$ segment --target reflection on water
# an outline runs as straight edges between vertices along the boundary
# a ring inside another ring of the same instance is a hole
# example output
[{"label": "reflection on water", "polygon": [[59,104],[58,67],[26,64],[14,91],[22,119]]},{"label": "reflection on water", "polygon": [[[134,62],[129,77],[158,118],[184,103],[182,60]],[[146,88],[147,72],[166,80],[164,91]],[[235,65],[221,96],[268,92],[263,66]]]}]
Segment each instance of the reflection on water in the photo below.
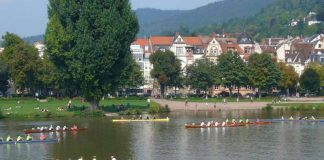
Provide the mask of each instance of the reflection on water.
[{"label": "reflection on water", "polygon": [[[270,125],[251,126],[232,128],[215,128],[193,129],[185,129],[183,124],[191,122],[199,123],[202,121],[208,121],[213,120],[222,121],[227,118],[245,118],[254,119],[258,118],[265,119],[294,116],[308,116],[313,115],[324,118],[324,113],[312,112],[293,112],[281,110],[275,110],[268,112],[260,110],[240,110],[240,111],[190,112],[175,112],[170,115],[171,121],[167,123],[162,122],[154,123],[150,122],[130,123],[112,123],[110,119],[106,118],[94,119],[62,119],[35,121],[36,120],[24,121],[12,121],[6,120],[0,121],[0,136],[5,137],[9,134],[15,137],[22,134],[22,129],[39,126],[60,125],[66,125],[70,126],[76,123],[80,126],[89,128],[82,132],[53,133],[47,134],[49,138],[60,138],[60,143],[47,143],[0,145],[0,159],[23,159],[27,160],[48,159],[76,159],[82,156],[86,159],[90,159],[94,155],[98,159],[108,159],[111,155],[115,156],[118,160],[131,159],[147,160],[158,159],[182,159],[186,160],[207,159],[244,159],[248,160],[253,159],[282,159],[286,160],[303,159],[322,159],[324,147],[324,123],[294,122],[281,122]],[[39,137],[41,134],[34,134],[34,137]]]}]

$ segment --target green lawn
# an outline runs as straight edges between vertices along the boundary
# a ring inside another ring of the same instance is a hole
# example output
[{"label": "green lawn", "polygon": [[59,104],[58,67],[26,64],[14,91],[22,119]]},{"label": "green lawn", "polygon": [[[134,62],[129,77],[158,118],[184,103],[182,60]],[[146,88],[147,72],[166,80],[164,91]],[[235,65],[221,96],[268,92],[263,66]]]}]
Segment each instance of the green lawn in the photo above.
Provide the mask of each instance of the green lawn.
[{"label": "green lawn", "polygon": [[291,110],[324,110],[324,103],[279,103],[277,104],[271,104],[271,106],[275,106],[279,108],[283,108]]},{"label": "green lawn", "polygon": [[[223,102],[224,98],[208,98],[207,100],[204,98],[200,98],[194,97],[192,98],[188,98],[188,101],[191,102],[210,102],[208,103],[215,102]],[[274,99],[271,97],[265,97],[260,99],[258,98],[253,98],[253,101],[256,102],[270,102]],[[232,97],[228,97],[226,98],[227,102],[236,102],[237,100],[236,98]],[[239,102],[250,102],[251,100],[247,98],[240,98]],[[177,98],[172,100],[179,101],[183,101],[183,102],[187,99],[185,98]]]},{"label": "green lawn", "polygon": [[[67,111],[66,106],[68,99],[58,99],[50,98],[45,102],[40,102],[33,98],[12,98],[8,99],[2,98],[0,100],[0,110],[5,117],[60,117],[73,116],[78,115],[89,106],[89,103],[82,102],[80,98],[76,98],[72,100],[73,109]],[[121,104],[128,109],[147,109],[148,107],[147,103],[145,99],[136,99],[110,99],[102,100],[100,103],[101,108],[105,111],[117,112],[118,108]],[[48,110],[48,112],[41,112],[42,109]],[[59,110],[58,108],[62,108],[64,110]]]}]

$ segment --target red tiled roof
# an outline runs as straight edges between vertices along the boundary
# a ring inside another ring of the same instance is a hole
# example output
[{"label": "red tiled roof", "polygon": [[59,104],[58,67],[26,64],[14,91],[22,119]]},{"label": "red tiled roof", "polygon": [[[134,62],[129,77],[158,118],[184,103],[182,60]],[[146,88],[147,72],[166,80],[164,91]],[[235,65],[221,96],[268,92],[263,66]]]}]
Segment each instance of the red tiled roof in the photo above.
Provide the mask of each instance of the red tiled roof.
[{"label": "red tiled roof", "polygon": [[183,37],[184,40],[186,44],[191,45],[196,45],[194,46],[202,45],[203,44],[201,39],[198,37]]},{"label": "red tiled roof", "polygon": [[172,45],[173,43],[173,38],[175,37],[167,36],[151,36],[150,38],[152,45]]},{"label": "red tiled roof", "polygon": [[149,44],[149,43],[148,39],[144,38],[137,38],[136,41],[135,40],[132,44],[140,45],[142,47],[150,45]]}]

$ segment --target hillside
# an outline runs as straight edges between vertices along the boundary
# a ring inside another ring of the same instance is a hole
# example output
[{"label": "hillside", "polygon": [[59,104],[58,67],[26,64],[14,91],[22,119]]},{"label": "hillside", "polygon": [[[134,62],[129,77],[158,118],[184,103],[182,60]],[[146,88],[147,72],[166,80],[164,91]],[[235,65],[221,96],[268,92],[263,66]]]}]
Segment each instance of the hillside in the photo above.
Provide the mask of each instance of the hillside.
[{"label": "hillside", "polygon": [[[224,31],[228,33],[249,32],[258,41],[265,37],[285,37],[289,35],[292,36],[307,36],[323,32],[324,28],[324,23],[316,24],[309,26],[307,22],[311,20],[323,19],[324,11],[324,0],[276,0],[274,3],[263,9],[258,13],[254,16],[248,18],[242,19],[233,19],[223,24],[218,24],[208,25],[194,31],[200,34],[209,34],[212,32],[222,32]],[[309,16],[309,12],[316,12],[318,15]],[[294,26],[291,25],[292,21],[298,21],[298,23]]]},{"label": "hillside", "polygon": [[29,44],[34,44],[36,42],[43,42],[44,40],[44,35],[35,35],[37,36],[24,37],[23,40]]},{"label": "hillside", "polygon": [[225,1],[215,2],[192,10],[180,11],[167,11],[151,9],[140,9],[135,11],[138,16],[140,24],[140,36],[147,36],[155,34],[159,34],[162,32],[169,31],[173,32],[177,30],[182,27],[188,28],[190,30],[200,27],[216,23],[219,24],[226,22],[231,19],[236,18],[245,18],[256,14],[263,8],[274,2],[276,0],[223,0]]}]

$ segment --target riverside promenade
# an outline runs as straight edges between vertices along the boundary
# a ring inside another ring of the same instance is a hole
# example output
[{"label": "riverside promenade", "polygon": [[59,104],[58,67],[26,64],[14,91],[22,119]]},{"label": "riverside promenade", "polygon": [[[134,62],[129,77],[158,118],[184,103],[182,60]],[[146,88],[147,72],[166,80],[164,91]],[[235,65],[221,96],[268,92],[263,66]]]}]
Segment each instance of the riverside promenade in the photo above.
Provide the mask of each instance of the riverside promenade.
[{"label": "riverside promenade", "polygon": [[[218,109],[225,110],[242,110],[257,109],[261,109],[267,105],[268,104],[273,104],[270,102],[229,102],[225,103],[219,102],[216,103],[212,102],[207,103],[203,102],[189,102],[188,101],[187,106],[184,101],[177,101],[162,99],[151,99],[154,101],[158,103],[163,106],[168,105],[171,111],[177,111],[190,110],[195,111],[193,110],[202,111],[207,111],[220,110]],[[283,101],[276,104],[295,103],[324,103],[323,98],[324,97],[316,97],[310,98],[305,97],[301,98],[287,98],[287,101]],[[280,106],[275,106],[275,108],[282,107]]]}]

